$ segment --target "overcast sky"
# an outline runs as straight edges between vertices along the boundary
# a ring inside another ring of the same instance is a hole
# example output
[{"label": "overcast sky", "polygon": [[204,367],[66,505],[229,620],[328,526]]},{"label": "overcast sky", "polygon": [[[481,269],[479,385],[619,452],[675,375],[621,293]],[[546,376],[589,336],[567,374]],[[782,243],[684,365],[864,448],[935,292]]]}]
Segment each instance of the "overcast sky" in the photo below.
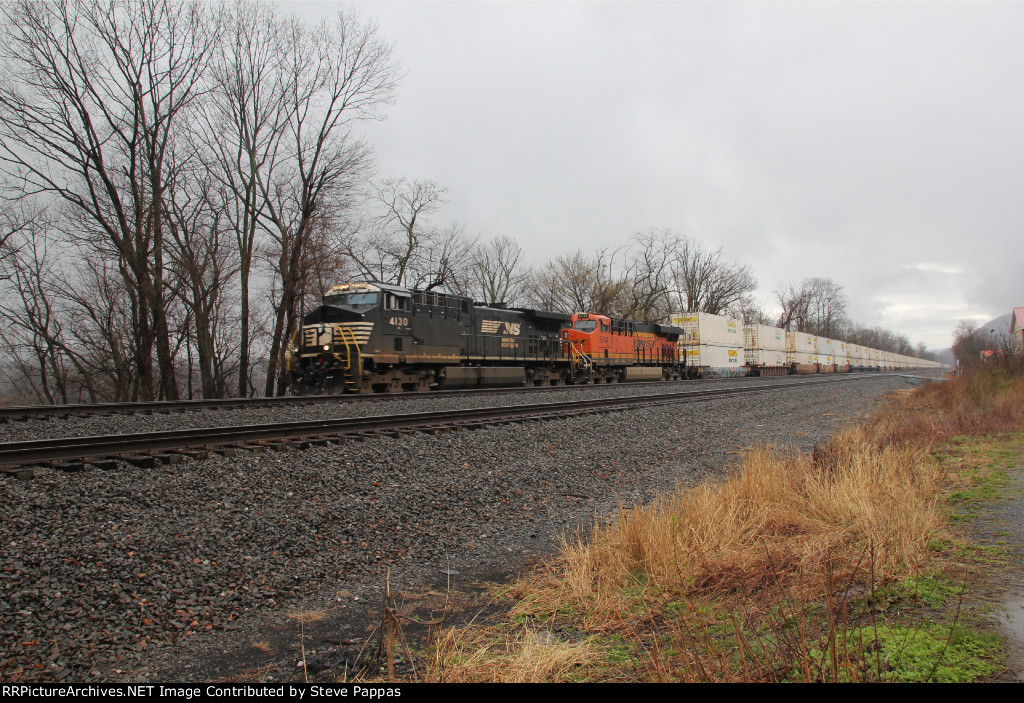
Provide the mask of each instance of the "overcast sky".
[{"label": "overcast sky", "polygon": [[[361,2],[350,4],[378,23],[381,36],[392,42],[406,74],[386,121],[365,127],[377,153],[379,175],[432,179],[450,188],[440,219],[460,221],[473,234],[514,236],[539,264],[558,254],[618,247],[635,232],[666,228],[695,237],[754,267],[764,304],[772,303],[777,286],[809,276],[831,277],[846,288],[853,320],[896,330],[935,349],[949,346],[956,321],[969,317],[984,322],[1024,303],[1024,103],[1024,3],[522,2]],[[331,13],[338,3],[287,1],[282,6],[306,14]]]}]

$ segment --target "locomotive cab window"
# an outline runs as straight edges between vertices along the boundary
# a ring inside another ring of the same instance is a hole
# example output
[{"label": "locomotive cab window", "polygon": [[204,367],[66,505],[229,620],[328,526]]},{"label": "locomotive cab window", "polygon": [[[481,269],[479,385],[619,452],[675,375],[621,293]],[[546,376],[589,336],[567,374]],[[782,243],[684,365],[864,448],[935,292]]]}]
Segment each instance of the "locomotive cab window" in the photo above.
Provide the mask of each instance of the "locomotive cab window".
[{"label": "locomotive cab window", "polygon": [[379,301],[379,297],[377,293],[344,293],[342,294],[325,296],[324,302],[329,305],[364,306],[376,305]]},{"label": "locomotive cab window", "polygon": [[597,321],[593,320],[578,320],[573,325],[574,329],[587,333],[593,332],[597,327]]},{"label": "locomotive cab window", "polygon": [[406,296],[400,296],[389,293],[386,296],[386,309],[391,310],[396,310],[400,311],[411,312],[412,308],[412,301],[410,297]]}]

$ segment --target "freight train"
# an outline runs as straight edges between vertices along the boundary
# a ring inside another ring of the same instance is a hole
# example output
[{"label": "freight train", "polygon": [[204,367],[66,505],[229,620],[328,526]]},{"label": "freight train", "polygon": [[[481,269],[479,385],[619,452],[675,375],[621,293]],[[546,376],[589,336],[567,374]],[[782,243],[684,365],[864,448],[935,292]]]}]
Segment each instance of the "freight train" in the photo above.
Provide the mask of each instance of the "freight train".
[{"label": "freight train", "polygon": [[[498,305],[479,305],[466,297],[430,291],[419,291],[373,281],[364,281],[332,286],[319,307],[305,317],[292,339],[287,362],[294,394],[395,392],[497,386],[546,386],[650,380],[676,380],[689,376],[712,375],[687,346],[687,331],[681,326],[637,322],[590,312],[567,314]],[[795,363],[785,371],[796,371]]]}]

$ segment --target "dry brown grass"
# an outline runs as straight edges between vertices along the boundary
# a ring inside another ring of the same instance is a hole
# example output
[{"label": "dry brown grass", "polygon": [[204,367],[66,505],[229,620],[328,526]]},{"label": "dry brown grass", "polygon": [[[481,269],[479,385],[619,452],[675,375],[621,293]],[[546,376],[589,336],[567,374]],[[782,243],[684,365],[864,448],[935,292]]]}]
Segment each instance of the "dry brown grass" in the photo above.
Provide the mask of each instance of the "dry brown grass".
[{"label": "dry brown grass", "polygon": [[[771,659],[727,661],[720,648],[721,612],[745,612],[750,622],[732,624],[740,653],[749,643],[740,642],[757,618],[784,617],[789,624],[823,604],[828,614],[824,629],[834,641],[837,630],[836,613],[845,613],[848,588],[859,580],[905,577],[930,558],[929,540],[945,535],[943,497],[954,477],[946,474],[929,453],[934,442],[943,438],[1020,428],[1024,422],[1024,373],[987,367],[959,381],[927,386],[893,400],[865,423],[845,429],[811,454],[765,446],[745,451],[727,479],[680,489],[645,506],[621,511],[616,522],[595,525],[590,534],[566,541],[561,559],[513,586],[509,595],[520,600],[511,612],[522,620],[572,614],[573,626],[594,632],[625,633],[647,657],[634,662],[642,680],[773,680]],[[481,644],[483,635],[448,632],[439,644],[431,678],[451,677],[453,661],[473,675],[449,680],[550,681],[581,678],[593,655],[592,645],[540,645],[527,630],[512,639]],[[780,622],[774,631],[777,661],[792,668],[794,653],[807,652],[807,642],[781,642],[788,626]],[[686,657],[661,657],[663,639],[691,653]],[[713,605],[709,621],[701,618],[707,603],[726,603],[724,611]],[[839,677],[840,657],[833,651],[833,680]],[[674,618],[662,612],[669,602],[675,603]]]},{"label": "dry brown grass", "polygon": [[922,448],[873,445],[862,428],[849,428],[813,456],[764,446],[746,452],[739,467],[724,481],[709,481],[697,487],[682,489],[641,508],[623,510],[615,524],[595,526],[588,540],[578,539],[564,547],[562,569],[520,588],[537,596],[521,608],[535,610],[569,602],[598,621],[624,609],[624,598],[635,598],[636,593],[623,594],[624,587],[642,582],[649,589],[678,596],[722,592],[753,593],[782,581],[788,589],[802,586],[791,578],[798,574],[810,576],[817,588],[821,562],[852,561],[870,544],[875,546],[876,566],[881,572],[910,569],[924,558],[927,542],[943,524],[937,501],[944,478]]},{"label": "dry brown grass", "polygon": [[951,382],[925,386],[908,395],[903,402],[890,404],[871,417],[866,425],[871,437],[879,444],[911,444],[927,446],[936,441],[959,435],[980,435],[1014,430],[1024,425],[1024,366],[1019,359],[999,365],[978,365],[968,370],[962,378]]},{"label": "dry brown grass", "polygon": [[576,642],[559,641],[548,631],[525,628],[520,628],[513,632],[497,636],[487,631],[478,630],[471,632],[449,629],[442,633],[435,648],[435,658],[430,669],[431,679],[440,682],[454,683],[477,682],[506,683],[554,683],[578,680],[588,667],[599,659],[592,647],[592,638]]}]

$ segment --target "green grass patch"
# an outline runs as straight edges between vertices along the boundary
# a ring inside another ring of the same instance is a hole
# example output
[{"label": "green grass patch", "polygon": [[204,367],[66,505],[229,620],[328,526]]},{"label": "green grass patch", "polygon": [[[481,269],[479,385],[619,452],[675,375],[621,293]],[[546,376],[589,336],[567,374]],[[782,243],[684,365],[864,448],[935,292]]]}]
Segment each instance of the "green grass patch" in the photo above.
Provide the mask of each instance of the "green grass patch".
[{"label": "green grass patch", "polygon": [[793,667],[786,679],[792,681],[922,683],[968,683],[986,679],[1000,671],[1003,654],[999,637],[958,626],[923,624],[914,626],[900,625],[884,625],[863,627],[836,634],[835,641],[821,640],[808,649],[802,663]]},{"label": "green grass patch", "polygon": [[983,545],[958,543],[951,551],[951,556],[962,562],[981,566],[1004,567],[1008,566],[1012,554],[1006,545]]},{"label": "green grass patch", "polygon": [[875,601],[890,603],[913,601],[933,609],[940,609],[952,606],[969,590],[964,583],[957,583],[946,575],[941,573],[913,576],[898,583],[886,586],[876,591]]},{"label": "green grass patch", "polygon": [[958,436],[951,439],[933,455],[943,467],[956,473],[964,484],[946,496],[951,522],[955,523],[975,520],[983,506],[1009,497],[1014,490],[1011,486],[1011,478],[1008,471],[1017,465],[1020,459],[1020,442],[1024,435],[1009,435],[977,437]]},{"label": "green grass patch", "polygon": [[909,682],[966,683],[989,677],[999,670],[1002,653],[1000,640],[997,635],[976,632],[959,626],[925,625],[918,627],[899,626],[879,628],[863,628],[850,634],[850,640],[868,642],[868,649],[876,649],[878,656],[868,656],[861,662],[868,672],[887,682]]}]

